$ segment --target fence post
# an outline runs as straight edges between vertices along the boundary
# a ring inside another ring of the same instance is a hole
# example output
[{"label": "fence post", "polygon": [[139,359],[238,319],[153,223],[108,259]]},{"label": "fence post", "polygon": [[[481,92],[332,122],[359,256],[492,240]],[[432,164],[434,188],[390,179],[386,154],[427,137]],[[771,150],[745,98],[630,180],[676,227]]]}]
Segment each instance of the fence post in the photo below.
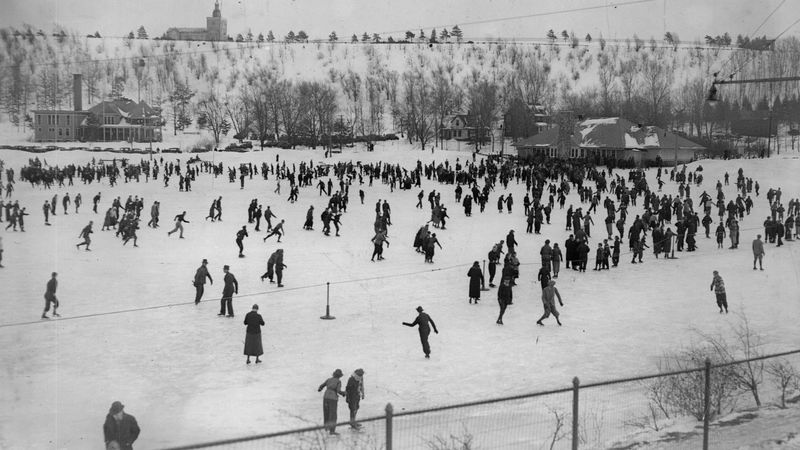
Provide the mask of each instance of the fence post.
[{"label": "fence post", "polygon": [[385,450],[392,450],[392,425],[393,409],[392,404],[388,402],[385,408],[386,418],[386,422],[385,429],[386,427]]},{"label": "fence post", "polygon": [[710,399],[710,388],[711,366],[710,358],[706,358],[704,376],[705,380],[704,395],[704,408],[703,431],[703,450],[708,450],[709,427]]},{"label": "fence post", "polygon": [[326,294],[326,312],[325,316],[321,316],[320,318],[324,320],[331,320],[335,319],[335,317],[330,315],[330,306],[329,302],[330,292],[330,282],[326,282],[327,289]]},{"label": "fence post", "polygon": [[[486,261],[487,260],[483,259],[483,268],[482,272],[483,276],[486,277]],[[484,277],[484,282],[483,282],[481,287],[481,291],[486,291],[490,290],[485,286],[485,279]]]},{"label": "fence post", "polygon": [[573,390],[572,413],[572,450],[577,450],[579,446],[579,440],[578,436],[579,428],[578,416],[579,412],[579,387],[580,383],[578,377],[573,377]]}]

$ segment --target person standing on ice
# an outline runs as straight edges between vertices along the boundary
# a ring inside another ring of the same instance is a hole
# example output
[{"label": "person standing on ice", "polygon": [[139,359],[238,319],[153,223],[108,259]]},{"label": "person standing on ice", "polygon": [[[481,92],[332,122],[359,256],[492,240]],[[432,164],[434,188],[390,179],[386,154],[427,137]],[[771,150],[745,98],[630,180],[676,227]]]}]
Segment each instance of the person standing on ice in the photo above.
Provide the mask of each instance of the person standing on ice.
[{"label": "person standing on ice", "polygon": [[418,328],[422,349],[425,355],[425,358],[430,358],[431,349],[428,340],[430,334],[431,326],[436,334],[438,334],[438,330],[432,318],[425,312],[421,306],[417,306],[416,310],[418,314],[417,318],[411,323],[403,322],[402,324],[409,327],[419,326]]},{"label": "person standing on ice", "polygon": [[237,255],[241,258],[244,257],[243,250],[243,240],[244,238],[249,236],[246,229],[246,226],[242,226],[242,228],[237,232],[235,241],[239,249],[239,255]]},{"label": "person standing on ice", "polygon": [[365,371],[360,368],[355,370],[348,380],[345,390],[347,401],[350,413],[350,427],[357,430],[363,426],[355,421],[361,400],[365,398],[364,391],[364,382],[363,378]]},{"label": "person standing on ice", "polygon": [[245,316],[244,323],[247,327],[246,332],[246,336],[244,349],[244,353],[247,357],[246,364],[251,364],[250,358],[252,355],[256,357],[255,363],[257,364],[262,362],[259,358],[259,356],[263,355],[263,349],[261,335],[261,326],[266,325],[262,317],[258,312],[259,308],[257,304],[254,304],[251,311]]},{"label": "person standing on ice", "polygon": [[223,270],[225,274],[224,279],[224,286],[220,305],[221,305],[219,316],[225,316],[226,310],[227,308],[227,317],[234,317],[232,302],[232,297],[234,294],[238,294],[238,282],[233,274],[229,272],[229,266],[224,264]]},{"label": "person standing on ice", "polygon": [[481,270],[478,261],[475,261],[472,266],[468,271],[467,275],[470,279],[469,286],[469,303],[472,304],[474,299],[475,304],[477,305],[480,298],[481,287],[484,285],[484,278]]},{"label": "person standing on ice", "polygon": [[515,251],[515,246],[519,244],[515,241],[514,230],[510,230],[506,237],[506,246],[507,244],[508,252],[510,253]]},{"label": "person standing on ice", "polygon": [[103,426],[104,438],[107,449],[116,448],[122,450],[133,450],[132,444],[136,441],[140,433],[140,428],[134,416],[124,413],[124,405],[118,401],[112,402],[112,404]]},{"label": "person standing on ice", "polygon": [[180,231],[179,237],[184,239],[183,234],[184,229],[182,223],[191,223],[185,219],[186,212],[184,211],[180,214],[176,215],[174,219],[175,221],[175,228],[168,232],[168,236],[177,231]]},{"label": "person standing on ice", "polygon": [[208,263],[207,259],[203,259],[201,265],[197,270],[195,275],[193,284],[196,288],[196,292],[195,305],[199,304],[202,297],[204,293],[204,284],[207,277],[211,285],[213,285],[213,280],[207,268]]},{"label": "person standing on ice", "polygon": [[756,261],[758,263],[760,270],[763,270],[763,266],[762,261],[763,257],[765,254],[763,243],[761,240],[761,235],[759,234],[752,244],[752,248],[754,256],[753,266],[753,270],[756,270]]},{"label": "person standing on ice", "polygon": [[335,431],[336,427],[338,411],[338,395],[346,396],[346,394],[341,388],[341,380],[343,373],[340,369],[336,369],[333,373],[331,377],[324,381],[318,388],[318,393],[325,389],[323,397],[323,407],[324,425],[330,434],[335,435],[340,434]]},{"label": "person standing on ice", "polygon": [[543,326],[542,320],[548,318],[551,314],[555,317],[558,324],[560,327],[562,324],[559,319],[560,314],[556,308],[554,300],[557,296],[559,304],[563,307],[563,303],[559,292],[555,287],[555,281],[551,280],[546,288],[542,290],[542,298],[544,309],[544,314],[536,323],[541,326]]},{"label": "person standing on ice", "polygon": [[717,304],[720,313],[723,313],[723,308],[725,313],[728,313],[728,308],[726,296],[726,292],[723,279],[715,269],[713,272],[713,277],[710,289],[715,292]]},{"label": "person standing on ice", "polygon": [[91,240],[89,235],[93,233],[92,226],[94,221],[89,221],[88,226],[84,227],[79,235],[79,237],[84,239],[84,241],[75,245],[78,250],[82,244],[86,246],[85,250],[90,251],[89,245],[90,247]]},{"label": "person standing on ice", "polygon": [[47,315],[51,302],[53,305],[53,317],[60,317],[57,311],[59,304],[58,300],[56,296],[57,282],[57,273],[53,272],[51,275],[51,279],[47,282],[46,291],[44,295],[45,302],[45,306],[43,312],[41,316],[42,319],[50,319]]},{"label": "person standing on ice", "polygon": [[503,317],[506,310],[507,306],[513,303],[513,271],[504,267],[501,278],[499,282],[498,293],[499,315],[496,324],[503,325]]}]

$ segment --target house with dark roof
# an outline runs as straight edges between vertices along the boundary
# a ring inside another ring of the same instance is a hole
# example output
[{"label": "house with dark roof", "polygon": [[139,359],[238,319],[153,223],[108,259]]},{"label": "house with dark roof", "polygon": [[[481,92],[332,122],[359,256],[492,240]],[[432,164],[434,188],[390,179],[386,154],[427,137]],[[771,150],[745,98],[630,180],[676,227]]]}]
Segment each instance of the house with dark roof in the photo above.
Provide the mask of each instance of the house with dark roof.
[{"label": "house with dark roof", "polygon": [[474,124],[474,120],[470,114],[454,114],[445,116],[443,121],[439,130],[439,135],[440,139],[447,140],[454,139],[460,141],[467,141],[474,142],[479,135],[482,141],[488,141],[490,138],[489,133],[490,131],[488,127],[483,127],[480,129]]},{"label": "house with dark roof", "polygon": [[654,161],[659,158],[666,163],[676,160],[680,163],[689,162],[696,158],[697,153],[706,150],[703,146],[657,126],[647,126],[636,124],[623,117],[587,119],[576,123],[570,134],[561,133],[558,125],[541,133],[513,144],[516,147],[518,158],[529,159],[540,157],[603,159],[608,158],[616,160],[631,160],[639,165],[647,161]]},{"label": "house with dark roof", "polygon": [[81,74],[75,74],[73,80],[73,110],[34,110],[34,141],[39,142],[76,141],[105,141],[160,142],[162,138],[162,122],[161,111],[142,101],[138,102],[125,98],[103,101],[87,110],[82,110],[82,89]]}]

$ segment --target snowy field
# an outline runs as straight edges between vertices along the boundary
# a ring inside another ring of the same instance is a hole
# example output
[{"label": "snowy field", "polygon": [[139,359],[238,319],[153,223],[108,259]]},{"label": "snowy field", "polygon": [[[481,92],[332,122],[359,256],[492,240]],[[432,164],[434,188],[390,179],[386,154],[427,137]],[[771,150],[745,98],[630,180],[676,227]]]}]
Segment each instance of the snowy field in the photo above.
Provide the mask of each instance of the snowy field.
[{"label": "snowy field", "polygon": [[[112,401],[121,400],[143,429],[135,448],[148,449],[258,434],[321,423],[321,394],[315,389],[338,367],[347,375],[360,366],[365,369],[366,396],[358,416],[379,416],[390,401],[398,412],[569,386],[576,374],[585,383],[655,372],[657,357],[696,338],[695,329],[727,335],[735,314],[718,315],[713,293],[708,292],[713,270],[719,270],[726,284],[731,312],[745,312],[756,330],[764,335],[766,352],[796,349],[800,341],[796,318],[800,317],[799,243],[766,246],[765,271],[753,271],[750,244],[768,213],[765,192],[781,186],[784,202],[800,196],[800,160],[792,153],[767,160],[702,161],[704,183],[691,191],[695,203],[703,189],[713,195],[715,182],[729,171],[732,185],[723,187],[728,199],[734,195],[737,168],[762,185],[752,213],[741,224],[741,247],[737,250],[722,249],[699,233],[697,253],[678,253],[679,260],[656,259],[646,252],[643,264],[631,265],[625,241],[620,266],[609,271],[578,273],[563,268],[557,284],[564,301],[561,328],[550,318],[542,328],[534,323],[542,312],[538,282],[539,250],[546,238],[562,246],[569,233],[564,228],[566,210],[556,209],[541,235],[526,234],[522,202],[526,185],[513,183],[492,193],[485,212],[466,217],[454,200],[454,186],[423,179],[422,189],[439,191],[451,217],[446,230],[434,229],[442,245],[431,266],[411,247],[416,230],[430,218],[429,208],[415,209],[417,189],[390,192],[388,185],[352,186],[340,237],[322,235],[319,215],[329,200],[313,186],[301,189],[298,203],[288,204],[288,182],[283,179],[281,195],[274,194],[275,178],[246,180],[245,188],[201,172],[190,193],[179,192],[175,176],[165,189],[162,180],[109,186],[107,182],[58,188],[59,211],[46,228],[40,206],[55,193],[18,182],[12,198],[27,207],[26,232],[2,231],[5,269],[0,270],[0,343],[3,365],[0,382],[0,449],[80,449],[102,447],[102,423]],[[497,314],[496,289],[484,292],[480,305],[468,305],[466,272],[473,261],[484,261],[493,243],[503,239],[512,228],[519,242],[520,278],[502,328],[495,324]],[[398,142],[377,145],[375,153],[350,148],[326,161],[394,162],[411,170],[416,163],[470,158],[470,152],[420,151]],[[138,248],[122,245],[112,232],[101,232],[102,214],[118,195],[123,202],[130,194],[145,198]],[[286,221],[286,234],[279,245],[274,237],[265,243],[249,223],[244,258],[238,258],[234,233],[247,222],[247,206],[254,197]],[[277,154],[287,164],[324,161],[322,150],[269,150],[263,152],[213,155],[227,167],[248,161],[274,163]],[[263,365],[245,365],[243,316],[257,302],[265,320]],[[375,202],[387,198],[393,210],[385,261],[370,262]],[[431,336],[432,358],[424,360],[416,331],[400,324],[414,319],[416,306],[422,305],[435,321],[441,334]],[[234,299],[235,319],[217,317],[225,263],[239,280],[239,296]],[[58,273],[61,320],[40,321],[45,284],[54,270]],[[285,249],[284,289],[260,280],[268,256],[277,248]],[[113,158],[121,155],[68,152],[39,155],[51,165],[84,164],[92,158]],[[215,284],[207,285],[203,303],[195,307],[192,275],[205,257]],[[79,232],[92,219],[95,223],[91,253],[74,249]],[[0,150],[0,158],[17,172],[34,154]],[[65,192],[85,200],[79,214],[64,215],[59,201]],[[187,211],[185,239],[167,235],[174,215]],[[213,198],[223,196],[223,222],[203,221]],[[496,196],[511,192],[515,199],[514,214],[497,213]],[[153,200],[161,201],[161,228],[154,230],[145,226]],[[604,236],[603,215],[595,213],[590,249]],[[308,206],[315,206],[315,230],[301,230]],[[325,321],[326,282],[330,282],[331,312],[337,320]],[[98,216],[91,212],[91,198],[102,191]],[[664,192],[677,194],[677,185],[665,178]],[[573,189],[566,202],[578,207],[580,200]],[[347,405],[340,401],[339,420],[346,420]],[[647,172],[649,186],[655,186],[656,170]],[[366,192],[365,204],[358,204],[358,188]],[[410,437],[416,431],[397,427],[396,431]],[[627,221],[642,212],[640,200]],[[531,448],[523,441],[503,448]],[[190,155],[163,155],[184,162]],[[399,448],[419,447],[412,439]]]}]

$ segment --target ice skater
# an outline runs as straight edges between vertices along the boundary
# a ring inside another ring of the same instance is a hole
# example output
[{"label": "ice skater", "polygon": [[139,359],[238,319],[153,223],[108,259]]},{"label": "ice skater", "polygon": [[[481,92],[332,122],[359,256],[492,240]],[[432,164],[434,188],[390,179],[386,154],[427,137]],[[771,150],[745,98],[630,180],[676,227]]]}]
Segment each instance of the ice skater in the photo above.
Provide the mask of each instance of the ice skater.
[{"label": "ice skater", "polygon": [[346,395],[345,397],[348,404],[350,415],[350,427],[354,429],[359,429],[363,426],[356,422],[357,411],[358,411],[360,404],[360,400],[365,399],[364,390],[364,382],[363,378],[365,371],[361,368],[355,370],[348,380],[345,390]]},{"label": "ice skater", "polygon": [[224,264],[223,270],[225,274],[224,277],[224,286],[220,302],[221,308],[218,316],[225,316],[227,311],[227,317],[234,317],[234,314],[232,304],[232,297],[234,294],[238,294],[238,282],[233,274],[229,272],[229,266]]},{"label": "ice skater", "polygon": [[79,238],[83,238],[84,240],[83,242],[76,244],[76,248],[80,250],[80,247],[84,245],[86,246],[85,251],[91,251],[89,247],[91,242],[90,234],[94,233],[92,229],[93,221],[89,221],[88,225],[84,227],[79,235]]},{"label": "ice skater", "polygon": [[249,236],[246,229],[246,226],[242,226],[242,228],[237,232],[235,241],[239,249],[239,254],[237,255],[241,258],[245,257],[244,256],[243,251],[243,240],[244,238]]},{"label": "ice skater", "polygon": [[270,237],[274,235],[278,235],[277,242],[281,242],[281,238],[285,233],[283,229],[283,226],[285,221],[283,218],[272,230],[267,236],[263,238],[264,243],[269,237]]},{"label": "ice skater", "polygon": [[168,236],[177,231],[180,231],[179,238],[184,239],[183,234],[184,228],[182,223],[191,223],[185,219],[186,212],[184,211],[180,214],[176,215],[174,219],[175,221],[175,228],[168,232]]},{"label": "ice skater", "polygon": [[469,303],[472,304],[473,302],[477,305],[480,299],[481,286],[484,286],[484,278],[478,261],[475,261],[472,266],[468,271],[467,275],[470,279],[469,284]]},{"label": "ice skater", "polygon": [[338,395],[346,396],[346,394],[341,388],[341,380],[343,373],[341,369],[336,369],[330,378],[326,379],[318,388],[318,393],[325,389],[323,396],[323,407],[324,425],[330,434],[335,435],[340,434],[335,431],[338,417]]},{"label": "ice skater", "polygon": [[557,296],[559,304],[563,307],[563,303],[559,292],[555,286],[555,280],[550,280],[548,287],[542,290],[542,298],[544,309],[544,314],[536,323],[541,326],[543,326],[542,320],[547,319],[552,313],[560,327],[562,324],[559,319],[560,314],[556,308],[554,300]]},{"label": "ice skater", "polygon": [[714,270],[713,273],[713,277],[710,289],[715,292],[717,304],[720,313],[723,313],[723,308],[725,313],[728,313],[728,308],[726,296],[726,292],[724,282],[718,271]]},{"label": "ice skater", "polygon": [[432,318],[425,312],[420,305],[416,309],[418,315],[412,323],[403,322],[402,324],[409,327],[418,326],[418,329],[423,352],[424,352],[426,358],[430,358],[431,349],[428,340],[430,334],[431,326],[436,334],[438,334],[438,330]]},{"label": "ice skater", "polygon": [[207,268],[208,263],[207,259],[203,259],[201,265],[197,270],[194,279],[193,284],[196,289],[195,305],[199,304],[202,297],[204,293],[204,284],[207,277],[211,285],[213,285],[213,280]]},{"label": "ice skater", "polygon": [[49,311],[51,302],[53,305],[53,317],[60,317],[57,311],[59,304],[58,300],[56,296],[57,282],[57,273],[53,272],[51,275],[51,279],[47,282],[46,291],[44,295],[45,302],[45,306],[43,312],[41,316],[42,319],[49,319],[47,312]]}]

